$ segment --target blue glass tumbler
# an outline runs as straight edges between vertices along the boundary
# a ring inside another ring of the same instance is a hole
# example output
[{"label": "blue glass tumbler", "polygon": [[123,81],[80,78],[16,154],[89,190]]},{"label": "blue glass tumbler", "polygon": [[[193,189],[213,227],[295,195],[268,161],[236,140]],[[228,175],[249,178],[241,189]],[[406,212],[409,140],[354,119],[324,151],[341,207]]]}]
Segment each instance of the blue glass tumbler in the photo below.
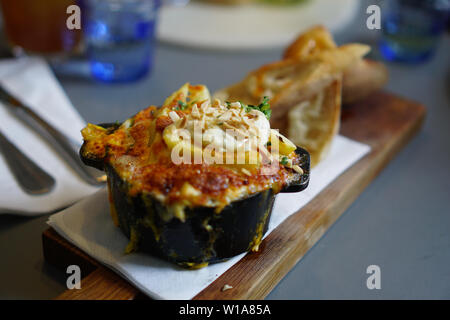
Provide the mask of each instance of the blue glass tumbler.
[{"label": "blue glass tumbler", "polygon": [[136,80],[146,75],[152,68],[155,39],[155,31],[159,6],[159,0],[84,0],[84,5],[86,12],[84,16],[84,32],[91,72],[95,79],[105,82],[128,82]]},{"label": "blue glass tumbler", "polygon": [[380,43],[380,50],[383,57],[389,61],[397,61],[409,63],[419,63],[428,60],[433,54],[437,46],[439,39],[443,32],[445,25],[445,8],[441,8],[442,4],[449,1],[423,0],[387,0],[382,9],[382,37]]}]

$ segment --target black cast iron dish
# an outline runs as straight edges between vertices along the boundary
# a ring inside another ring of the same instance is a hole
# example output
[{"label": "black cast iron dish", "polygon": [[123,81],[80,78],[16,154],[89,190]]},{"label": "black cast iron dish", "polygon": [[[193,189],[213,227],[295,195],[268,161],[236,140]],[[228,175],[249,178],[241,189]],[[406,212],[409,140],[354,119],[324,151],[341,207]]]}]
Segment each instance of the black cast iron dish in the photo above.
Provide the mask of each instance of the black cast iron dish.
[{"label": "black cast iron dish", "polygon": [[[116,211],[120,228],[127,237],[137,242],[139,251],[147,252],[186,267],[196,268],[211,263],[222,261],[241,253],[251,250],[253,246],[257,245],[267,230],[275,198],[274,192],[270,189],[252,195],[246,198],[232,202],[219,213],[214,213],[214,208],[205,207],[185,208],[185,214],[186,218],[184,222],[175,217],[168,219],[168,208],[149,194],[142,192],[135,196],[130,196],[128,183],[123,181],[111,166],[104,163],[102,159],[93,159],[84,154],[84,144],[80,151],[82,161],[87,165],[105,171],[107,175],[110,194],[112,201],[112,210]],[[286,186],[280,192],[284,193],[299,192],[308,187],[310,167],[310,157],[307,151],[299,147],[295,151],[301,158],[300,166],[304,172],[300,179]],[[118,128],[118,124],[100,124],[112,132]]]}]

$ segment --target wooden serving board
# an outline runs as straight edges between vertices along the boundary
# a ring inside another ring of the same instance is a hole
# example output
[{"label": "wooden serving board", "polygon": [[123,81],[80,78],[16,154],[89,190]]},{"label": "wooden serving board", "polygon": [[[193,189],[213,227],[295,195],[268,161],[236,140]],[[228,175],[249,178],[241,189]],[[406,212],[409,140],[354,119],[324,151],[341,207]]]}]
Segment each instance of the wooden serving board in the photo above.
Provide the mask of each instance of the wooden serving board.
[{"label": "wooden serving board", "polygon": [[[353,105],[345,106],[342,113],[341,134],[355,140],[372,146],[371,152],[335,180],[317,196],[300,210],[288,218],[267,236],[261,244],[259,252],[248,254],[197,295],[194,299],[263,299],[287,273],[321,237],[403,146],[419,131],[426,114],[424,106],[385,92],[378,92]],[[47,261],[65,271],[68,265],[76,264],[80,266],[84,276],[80,290],[67,290],[56,299],[134,299],[146,297],[125,280],[66,241],[50,228],[43,233],[43,242],[44,256]],[[231,285],[233,289],[224,291],[220,290],[226,284]]]}]

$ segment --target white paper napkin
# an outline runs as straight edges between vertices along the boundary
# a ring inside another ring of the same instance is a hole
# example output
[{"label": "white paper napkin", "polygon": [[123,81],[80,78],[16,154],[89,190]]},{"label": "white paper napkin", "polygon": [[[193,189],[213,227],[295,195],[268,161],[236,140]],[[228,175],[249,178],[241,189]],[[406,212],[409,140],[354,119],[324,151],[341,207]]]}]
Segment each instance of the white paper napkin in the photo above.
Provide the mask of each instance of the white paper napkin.
[{"label": "white paper napkin", "polygon": [[[10,172],[2,155],[0,153],[0,213],[14,213],[22,215],[33,215],[53,211],[65,207],[99,189],[86,184],[45,141],[26,125],[18,119],[0,102],[0,127],[4,135],[25,154],[56,179],[56,184],[53,190],[46,195],[34,196],[24,193]],[[79,131],[86,125],[84,121],[74,108],[48,66],[45,61],[39,58],[16,59],[0,60],[0,83],[13,94],[19,98],[43,118],[60,130],[73,140],[81,143],[82,138]]]},{"label": "white paper napkin", "polygon": [[[50,216],[48,223],[62,236],[102,263],[108,266],[120,274],[149,296],[158,299],[191,299],[242,258],[245,253],[235,257],[225,262],[214,264],[198,270],[186,270],[166,261],[141,253],[123,254],[128,241],[118,228],[114,226],[110,216],[106,190],[103,189],[62,212]],[[300,193],[284,194],[277,195],[267,235],[289,216],[304,206],[332,181],[353,164],[369,152],[370,147],[338,135],[333,143],[329,156],[311,171],[310,184],[306,190]]]}]

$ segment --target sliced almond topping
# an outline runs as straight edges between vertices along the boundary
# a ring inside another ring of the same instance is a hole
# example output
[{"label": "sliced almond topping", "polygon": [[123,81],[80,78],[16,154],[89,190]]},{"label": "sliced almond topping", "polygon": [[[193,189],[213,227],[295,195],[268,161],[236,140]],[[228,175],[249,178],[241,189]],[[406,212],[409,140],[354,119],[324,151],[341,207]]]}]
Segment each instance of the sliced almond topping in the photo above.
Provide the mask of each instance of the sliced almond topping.
[{"label": "sliced almond topping", "polygon": [[201,109],[204,114],[208,114],[212,112],[214,110],[211,107],[210,102],[211,101],[207,100],[201,104]]},{"label": "sliced almond topping", "polygon": [[237,129],[235,127],[231,125],[227,122],[226,122],[223,124],[225,128],[232,129]]},{"label": "sliced almond topping", "polygon": [[259,136],[258,135],[257,128],[251,126],[248,130],[249,135],[255,137]]},{"label": "sliced almond topping", "polygon": [[246,136],[247,138],[247,134],[241,130],[236,127],[233,126],[226,122],[224,122],[223,126],[226,128],[234,130],[234,134],[235,133],[240,136],[245,138]]},{"label": "sliced almond topping", "polygon": [[303,169],[299,166],[298,165],[294,165],[293,167],[292,165],[292,169],[297,172],[297,173],[302,174],[304,173]]},{"label": "sliced almond topping", "polygon": [[240,117],[239,112],[239,110],[235,109],[230,109],[230,111],[235,115],[233,116]]},{"label": "sliced almond topping", "polygon": [[242,117],[243,122],[249,126],[249,127],[253,126],[253,122],[248,118],[244,116],[245,117]]},{"label": "sliced almond topping", "polygon": [[169,114],[169,116],[173,122],[175,122],[179,120],[180,118],[178,114],[174,111],[170,111]]},{"label": "sliced almond topping", "polygon": [[230,120],[230,119],[232,115],[233,114],[229,111],[226,112],[220,115],[218,119],[221,121],[226,121]]}]

